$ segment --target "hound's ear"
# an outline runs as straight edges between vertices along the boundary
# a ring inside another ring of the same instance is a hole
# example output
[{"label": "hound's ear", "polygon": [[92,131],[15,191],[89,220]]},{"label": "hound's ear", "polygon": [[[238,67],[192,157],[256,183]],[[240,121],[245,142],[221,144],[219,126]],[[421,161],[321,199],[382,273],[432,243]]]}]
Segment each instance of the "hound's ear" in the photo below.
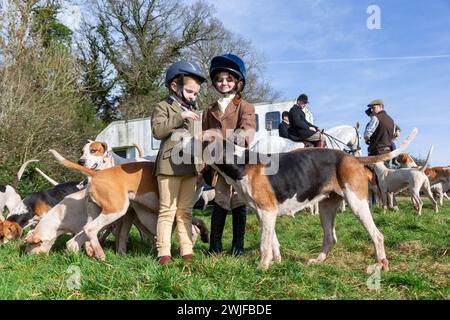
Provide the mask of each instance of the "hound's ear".
[{"label": "hound's ear", "polygon": [[101,144],[103,147],[105,151],[111,151],[112,150],[108,145],[106,142],[101,142]]},{"label": "hound's ear", "polygon": [[0,221],[0,238],[3,238],[4,236],[4,222],[2,221]]},{"label": "hound's ear", "polygon": [[93,143],[94,141],[90,139],[87,139],[88,143]]},{"label": "hound's ear", "polygon": [[23,234],[23,230],[17,223],[13,223],[9,228],[10,229],[10,233],[12,237],[12,239],[17,239],[21,238],[22,234]]}]

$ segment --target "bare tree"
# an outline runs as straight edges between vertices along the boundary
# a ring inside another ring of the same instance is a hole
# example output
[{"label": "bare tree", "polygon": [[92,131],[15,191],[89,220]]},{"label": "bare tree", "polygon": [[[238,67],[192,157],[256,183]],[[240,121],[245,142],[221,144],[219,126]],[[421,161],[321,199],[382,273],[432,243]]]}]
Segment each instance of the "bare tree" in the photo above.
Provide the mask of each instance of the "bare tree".
[{"label": "bare tree", "polygon": [[162,98],[166,94],[162,83],[163,76],[167,67],[181,56],[183,50],[201,42],[211,41],[215,28],[215,20],[211,18],[212,7],[200,1],[189,6],[178,0],[132,0],[128,1],[108,0],[95,0],[94,4],[96,21],[95,25],[91,25],[91,30],[95,30],[99,50],[115,69],[119,89],[115,89],[120,95],[120,110],[126,118],[148,116],[151,112],[151,106]]},{"label": "bare tree", "polygon": [[37,4],[39,0],[22,1],[18,0],[13,0],[8,2],[4,2],[5,7],[1,8],[0,13],[0,62],[4,65],[11,64],[15,59],[19,58],[21,53],[29,44],[31,39],[29,36],[31,23],[32,19],[33,9]]},{"label": "bare tree", "polygon": [[[99,130],[91,106],[81,94],[80,81],[80,71],[78,65],[71,52],[69,47],[59,42],[45,41],[39,35],[30,32],[33,21],[33,12],[35,8],[25,1],[12,1],[7,9],[1,13],[3,18],[9,22],[2,30],[0,49],[1,54],[0,67],[0,159],[2,159],[2,173],[6,175],[14,173],[26,159],[39,158],[43,163],[51,166],[54,173],[62,170],[48,156],[48,148],[54,148],[59,149],[69,156],[74,157],[78,155],[84,139],[90,137]],[[33,4],[39,5],[38,1]]]},{"label": "bare tree", "polygon": [[[269,102],[274,101],[279,98],[279,93],[274,90],[263,76],[265,71],[264,58],[256,53],[250,42],[237,35],[225,29],[219,21],[215,21],[214,35],[213,40],[206,42],[200,42],[187,49],[183,54],[187,57],[194,58],[194,60],[199,61],[205,74],[209,74],[209,68],[210,62],[213,57],[221,54],[230,53],[237,55],[242,58],[246,66],[247,74],[247,80],[244,95],[247,100],[253,102]],[[200,99],[200,105],[204,107],[214,101],[218,98],[217,92],[213,88],[209,78],[207,87]]]}]

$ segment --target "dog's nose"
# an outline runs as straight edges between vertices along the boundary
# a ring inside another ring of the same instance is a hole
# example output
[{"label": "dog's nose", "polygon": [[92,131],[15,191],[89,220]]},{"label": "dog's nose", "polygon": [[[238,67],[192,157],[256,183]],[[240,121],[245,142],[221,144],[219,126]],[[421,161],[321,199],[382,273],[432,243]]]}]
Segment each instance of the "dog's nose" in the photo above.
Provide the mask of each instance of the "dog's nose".
[{"label": "dog's nose", "polygon": [[86,162],[85,159],[80,159],[76,162],[78,162],[78,164],[84,166]]}]

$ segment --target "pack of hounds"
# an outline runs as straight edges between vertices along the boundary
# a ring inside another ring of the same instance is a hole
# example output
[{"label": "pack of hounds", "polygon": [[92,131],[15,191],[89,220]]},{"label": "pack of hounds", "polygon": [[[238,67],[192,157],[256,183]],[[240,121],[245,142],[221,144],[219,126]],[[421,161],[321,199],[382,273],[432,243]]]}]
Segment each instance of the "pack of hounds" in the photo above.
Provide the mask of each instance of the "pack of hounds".
[{"label": "pack of hounds", "polygon": [[[252,151],[236,147],[234,156],[240,160],[235,163],[217,162],[210,163],[235,189],[250,209],[258,215],[261,228],[260,259],[259,267],[266,270],[273,263],[281,263],[280,247],[275,230],[276,217],[280,215],[292,215],[305,208],[313,208],[311,212],[319,214],[323,230],[323,242],[321,250],[317,257],[309,260],[308,264],[322,263],[336,242],[335,219],[337,212],[346,204],[368,232],[375,249],[375,264],[368,265],[367,272],[377,269],[389,270],[384,245],[384,237],[374,223],[370,209],[375,198],[386,213],[387,208],[398,210],[393,197],[396,192],[408,190],[414,208],[419,216],[423,209],[422,193],[429,198],[436,214],[445,197],[450,200],[446,193],[450,188],[450,167],[427,167],[434,147],[431,147],[424,165],[418,166],[410,156],[403,151],[418,132],[415,128],[398,149],[387,154],[377,156],[357,157],[338,150],[322,148],[303,148],[279,154],[273,161],[278,161],[278,171],[274,174],[265,174],[267,163],[249,163]],[[28,161],[21,167],[13,184],[0,187],[0,207],[2,211],[0,226],[0,244],[19,239],[26,242],[26,253],[49,253],[59,236],[65,234],[73,235],[66,245],[68,251],[77,251],[84,248],[87,254],[101,260],[106,259],[102,246],[107,237],[113,234],[115,238],[115,249],[118,254],[126,253],[128,236],[132,226],[136,226],[142,240],[150,242],[154,248],[159,205],[159,193],[157,180],[153,173],[155,157],[144,157],[141,149],[137,146],[140,156],[134,159],[125,159],[115,154],[104,142],[90,141],[83,147],[82,154],[77,163],[70,161],[54,150],[49,151],[60,164],[87,175],[87,180],[62,183],[58,183],[39,170],[53,186],[49,189],[32,193],[21,199],[15,188],[24,171],[27,164],[35,160]],[[214,198],[214,188],[205,188],[203,179],[199,178],[196,197],[193,201],[197,208],[204,210]],[[204,242],[208,242],[208,229],[204,221],[193,216],[192,227],[193,241],[199,238]],[[213,131],[206,131],[191,140],[200,140],[203,147],[222,139]],[[383,162],[395,159],[401,168],[388,169]],[[438,202],[434,197],[432,188],[437,192]],[[3,212],[6,207],[8,213],[5,220]]]}]

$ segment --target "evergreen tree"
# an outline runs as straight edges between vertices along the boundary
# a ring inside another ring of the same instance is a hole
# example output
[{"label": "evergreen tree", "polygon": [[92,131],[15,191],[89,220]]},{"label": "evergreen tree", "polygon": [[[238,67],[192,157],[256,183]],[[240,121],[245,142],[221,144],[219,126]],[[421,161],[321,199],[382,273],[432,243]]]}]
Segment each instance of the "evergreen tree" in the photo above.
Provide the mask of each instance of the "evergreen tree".
[{"label": "evergreen tree", "polygon": [[72,40],[72,30],[60,22],[57,17],[61,10],[61,0],[52,1],[48,0],[45,3],[39,4],[33,8],[33,12],[31,29],[31,33],[41,39],[42,43],[45,48],[49,47],[50,44],[56,42],[70,47]]}]

